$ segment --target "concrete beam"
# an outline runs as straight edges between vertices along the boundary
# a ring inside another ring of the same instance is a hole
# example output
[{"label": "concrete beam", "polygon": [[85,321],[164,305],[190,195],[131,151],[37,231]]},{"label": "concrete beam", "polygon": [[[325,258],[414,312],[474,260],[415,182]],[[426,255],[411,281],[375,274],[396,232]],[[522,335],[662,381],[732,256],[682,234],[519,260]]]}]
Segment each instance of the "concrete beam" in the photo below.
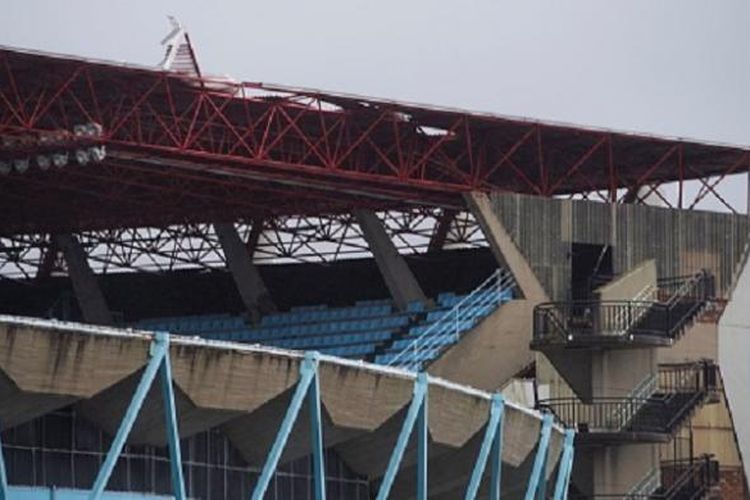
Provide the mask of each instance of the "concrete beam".
[{"label": "concrete beam", "polygon": [[512,273],[524,297],[534,302],[543,302],[549,300],[546,292],[527,261],[514,242],[499,218],[493,211],[489,198],[484,193],[472,192],[465,195],[467,205],[477,220],[498,262]]},{"label": "concrete beam", "polygon": [[268,291],[257,269],[253,263],[249,252],[232,223],[215,223],[214,227],[227,262],[227,267],[231,273],[241,297],[254,322],[258,322],[262,315],[274,311],[275,307]]},{"label": "concrete beam", "polygon": [[353,213],[372,252],[381,273],[396,305],[401,309],[405,309],[408,303],[414,301],[425,301],[426,298],[419,284],[403,258],[387,234],[383,225],[374,212],[366,210],[355,210]]},{"label": "concrete beam", "polygon": [[72,234],[55,235],[53,245],[62,251],[72,283],[75,294],[85,322],[106,325],[114,324],[111,312],[108,307],[106,300],[93,271],[89,265],[85,251],[79,242]]}]

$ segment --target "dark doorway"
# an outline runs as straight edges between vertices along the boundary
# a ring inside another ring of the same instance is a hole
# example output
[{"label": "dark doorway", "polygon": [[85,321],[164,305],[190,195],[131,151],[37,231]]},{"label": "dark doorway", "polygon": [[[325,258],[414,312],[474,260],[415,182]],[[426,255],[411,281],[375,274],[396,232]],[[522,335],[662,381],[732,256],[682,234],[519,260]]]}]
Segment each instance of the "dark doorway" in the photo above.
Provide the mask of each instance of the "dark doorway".
[{"label": "dark doorway", "polygon": [[605,245],[572,243],[571,270],[571,299],[576,300],[586,300],[592,298],[592,291],[611,280],[613,276],[613,268],[611,246]]}]

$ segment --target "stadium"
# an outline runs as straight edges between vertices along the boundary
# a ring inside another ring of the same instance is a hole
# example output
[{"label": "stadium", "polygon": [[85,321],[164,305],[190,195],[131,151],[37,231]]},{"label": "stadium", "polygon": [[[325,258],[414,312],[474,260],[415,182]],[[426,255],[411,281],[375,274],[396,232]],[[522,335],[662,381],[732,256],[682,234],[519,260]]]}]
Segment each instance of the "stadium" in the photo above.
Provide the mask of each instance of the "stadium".
[{"label": "stadium", "polygon": [[748,181],[750,148],[496,115],[203,75],[186,32],[175,23],[161,65],[150,67],[4,47],[0,54],[0,499],[157,498],[253,499],[656,498],[748,498],[750,343],[749,215],[722,192],[721,185]]}]

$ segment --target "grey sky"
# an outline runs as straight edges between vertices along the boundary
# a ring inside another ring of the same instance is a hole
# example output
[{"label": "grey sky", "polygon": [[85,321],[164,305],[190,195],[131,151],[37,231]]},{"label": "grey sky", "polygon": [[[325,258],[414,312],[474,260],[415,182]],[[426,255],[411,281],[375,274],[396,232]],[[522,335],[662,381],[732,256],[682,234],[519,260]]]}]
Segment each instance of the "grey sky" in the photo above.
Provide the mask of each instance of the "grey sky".
[{"label": "grey sky", "polygon": [[162,54],[158,42],[169,29],[165,14],[175,14],[189,30],[204,72],[230,74],[237,79],[282,83],[591,125],[750,145],[750,1],[648,0],[611,1],[593,0],[521,2],[494,0],[395,0],[241,1],[186,1],[4,0],[0,20],[0,44],[156,65]]}]

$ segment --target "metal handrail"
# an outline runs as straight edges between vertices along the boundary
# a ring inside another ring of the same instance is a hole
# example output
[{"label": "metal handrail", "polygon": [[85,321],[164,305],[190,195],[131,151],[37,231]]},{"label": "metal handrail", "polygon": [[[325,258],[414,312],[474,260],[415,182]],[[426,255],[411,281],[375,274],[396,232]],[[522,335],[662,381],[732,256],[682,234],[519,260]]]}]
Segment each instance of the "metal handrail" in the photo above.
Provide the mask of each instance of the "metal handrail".
[{"label": "metal handrail", "polygon": [[[669,485],[665,490],[660,491],[664,486],[664,474],[661,475],[662,481],[657,489],[649,493],[634,491],[641,483],[627,493],[598,494],[591,496],[586,496],[574,493],[570,495],[571,500],[626,500],[673,500],[689,498],[694,499],[702,498],[711,487],[719,484],[718,463],[711,455],[703,455],[684,461],[684,465],[674,462],[674,467],[681,469],[680,473]],[[671,466],[662,462],[661,470]],[[646,477],[651,476],[651,472]]]},{"label": "metal handrail", "polygon": [[420,354],[424,352],[436,353],[445,347],[443,340],[450,339],[457,343],[463,330],[461,327],[466,311],[473,308],[479,308],[499,305],[503,294],[515,289],[515,280],[509,271],[499,268],[466,296],[457,303],[444,315],[433,323],[407,346],[387,363],[391,366],[398,366],[410,369],[417,369],[421,367]]},{"label": "metal handrail", "polygon": [[[653,393],[646,397],[636,395],[635,390],[627,397],[608,397],[594,398],[588,403],[573,397],[547,399],[539,402],[539,406],[550,410],[563,425],[591,431],[622,432],[626,429],[637,432],[671,433],[682,418],[711,391],[716,388],[716,366],[708,360],[695,363],[667,366],[660,368],[657,392],[665,396],[657,398]],[[636,388],[644,395],[653,386],[649,376]],[[678,394],[691,394],[690,398],[680,401],[680,407],[671,407],[674,397]],[[638,412],[647,404],[656,410],[645,414]]]},{"label": "metal handrail", "polygon": [[[703,270],[689,276],[659,280],[659,290],[671,290],[669,297],[666,301],[648,300],[640,300],[641,293],[633,300],[623,300],[550,302],[537,305],[534,310],[534,328],[533,335],[535,340],[568,342],[577,338],[591,338],[599,336],[622,337],[626,335],[645,335],[670,339],[674,339],[693,316],[714,294],[713,279],[707,271]],[[687,305],[688,309],[680,309],[680,305]]]},{"label": "metal handrail", "polygon": [[637,484],[630,490],[626,496],[627,498],[650,497],[659,487],[661,483],[661,471],[659,465],[651,468]]}]

